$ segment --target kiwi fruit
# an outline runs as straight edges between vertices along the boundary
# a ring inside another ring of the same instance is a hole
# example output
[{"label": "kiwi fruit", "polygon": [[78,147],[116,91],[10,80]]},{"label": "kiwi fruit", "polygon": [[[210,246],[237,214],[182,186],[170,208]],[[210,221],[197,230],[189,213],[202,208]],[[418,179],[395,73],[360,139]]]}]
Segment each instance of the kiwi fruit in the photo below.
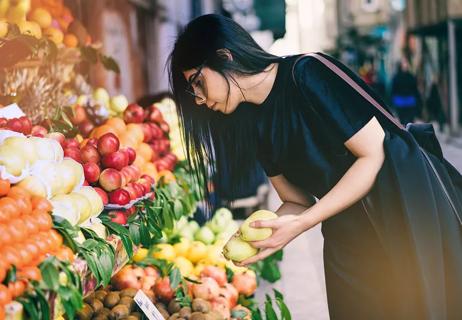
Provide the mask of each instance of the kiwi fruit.
[{"label": "kiwi fruit", "polygon": [[94,293],[96,299],[99,299],[97,300],[103,301],[106,295],[108,294],[106,290],[99,290]]},{"label": "kiwi fruit", "polygon": [[173,314],[169,317],[165,319],[172,320],[178,320],[180,318],[179,313],[175,313]]},{"label": "kiwi fruit", "polygon": [[97,313],[104,308],[104,307],[103,303],[99,300],[97,299],[93,299],[95,300],[91,301],[91,304],[90,304],[93,309],[95,313]]},{"label": "kiwi fruit", "polygon": [[116,305],[115,307],[111,309],[111,311],[110,318],[113,320],[118,320],[128,316],[129,314],[129,310],[127,306],[125,305]]},{"label": "kiwi fruit", "polygon": [[193,312],[190,317],[189,320],[207,320],[207,316],[204,313],[200,312]]},{"label": "kiwi fruit", "polygon": [[94,292],[92,293],[86,297],[84,298],[84,302],[88,304],[90,304],[90,302],[94,299],[96,299],[95,293]]},{"label": "kiwi fruit", "polygon": [[130,312],[134,309],[135,305],[135,301],[131,297],[125,296],[126,297],[122,297],[119,301],[118,304],[126,305],[128,308]]},{"label": "kiwi fruit", "polygon": [[134,312],[129,316],[134,317],[138,320],[141,320],[142,318],[142,316],[140,312]]},{"label": "kiwi fruit", "polygon": [[184,307],[180,309],[179,313],[180,317],[187,318],[188,320],[191,314],[191,308],[189,307]]},{"label": "kiwi fruit", "polygon": [[180,311],[181,307],[180,303],[174,299],[173,300],[172,299],[168,305],[168,309],[167,309],[170,314],[172,314],[176,313]]},{"label": "kiwi fruit", "polygon": [[82,320],[88,320],[92,318],[94,312],[92,307],[88,304],[85,303],[83,306],[76,314],[77,319]]},{"label": "kiwi fruit", "polygon": [[215,311],[212,311],[209,313],[208,314],[210,318],[210,320],[225,320],[223,316],[219,313]]},{"label": "kiwi fruit", "polygon": [[211,307],[209,302],[203,299],[199,298],[195,298],[192,302],[192,310],[198,312],[206,313],[210,311]]},{"label": "kiwi fruit", "polygon": [[92,318],[92,320],[108,320],[109,318],[109,316],[107,315],[97,315],[97,316]]},{"label": "kiwi fruit", "polygon": [[100,310],[97,314],[97,316],[102,316],[109,317],[110,313],[110,309],[106,308],[104,308]]},{"label": "kiwi fruit", "polygon": [[119,293],[114,292],[110,292],[112,293],[107,294],[104,300],[104,304],[107,308],[111,309],[118,304],[118,303],[120,299]]},{"label": "kiwi fruit", "polygon": [[120,296],[121,298],[126,296],[131,297],[133,298],[136,294],[138,290],[133,288],[126,288],[128,289],[124,289],[120,291]]}]

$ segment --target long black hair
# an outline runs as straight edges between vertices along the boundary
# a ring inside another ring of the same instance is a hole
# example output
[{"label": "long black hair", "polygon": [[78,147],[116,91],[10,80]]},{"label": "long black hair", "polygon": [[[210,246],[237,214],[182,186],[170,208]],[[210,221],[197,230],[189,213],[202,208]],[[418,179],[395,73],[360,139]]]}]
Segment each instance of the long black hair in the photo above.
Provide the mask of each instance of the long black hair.
[{"label": "long black hair", "polygon": [[[226,79],[229,91],[231,80],[237,85],[233,75],[253,75],[264,71],[272,63],[279,62],[281,58],[268,53],[262,49],[242,27],[231,19],[220,15],[211,14],[201,16],[190,22],[179,35],[169,58],[169,63],[170,86],[176,103],[189,163],[195,172],[198,178],[203,178],[207,181],[214,181],[216,192],[220,195],[225,194],[226,198],[232,199],[234,194],[239,194],[239,190],[254,179],[257,171],[256,150],[257,146],[256,117],[257,108],[248,103],[241,103],[232,114],[227,115],[202,107],[198,108],[193,97],[184,92],[188,84],[182,72],[203,65],[219,73]],[[222,53],[225,48],[232,56],[232,60]],[[209,190],[204,190],[207,195]]]}]

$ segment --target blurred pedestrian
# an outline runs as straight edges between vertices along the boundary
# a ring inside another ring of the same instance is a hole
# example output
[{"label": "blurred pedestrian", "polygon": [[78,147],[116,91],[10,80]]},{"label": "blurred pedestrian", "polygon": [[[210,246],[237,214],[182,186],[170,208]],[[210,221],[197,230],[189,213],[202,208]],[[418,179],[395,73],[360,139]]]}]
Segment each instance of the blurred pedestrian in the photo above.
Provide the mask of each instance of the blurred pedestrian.
[{"label": "blurred pedestrian", "polygon": [[414,122],[416,118],[421,116],[421,97],[418,89],[416,77],[411,72],[407,60],[403,58],[397,65],[396,72],[392,80],[391,99],[392,104],[400,120],[403,125]]},{"label": "blurred pedestrian", "polygon": [[439,126],[439,131],[443,133],[447,120],[443,107],[439,90],[438,83],[438,76],[435,74],[432,79],[428,95],[425,103],[429,118],[430,121],[437,121]]},{"label": "blurred pedestrian", "polygon": [[[462,210],[460,203],[453,204],[447,193],[457,194],[454,185],[448,183],[443,186],[432,170],[435,164],[426,160],[415,140],[391,115],[379,96],[358,76],[334,58],[321,53],[280,57],[264,51],[240,25],[228,18],[213,14],[199,17],[189,23],[177,39],[170,57],[170,79],[192,165],[197,175],[207,177],[216,174],[218,184],[226,177],[227,191],[238,194],[240,186],[251,178],[256,162],[260,163],[283,202],[276,219],[253,222],[251,228],[272,228],[272,235],[267,239],[251,243],[260,250],[256,255],[239,263],[245,265],[259,261],[281,249],[302,233],[321,223],[324,240],[324,264],[330,319],[462,319],[462,230],[457,219],[457,210]],[[207,172],[209,163],[213,173]]]}]

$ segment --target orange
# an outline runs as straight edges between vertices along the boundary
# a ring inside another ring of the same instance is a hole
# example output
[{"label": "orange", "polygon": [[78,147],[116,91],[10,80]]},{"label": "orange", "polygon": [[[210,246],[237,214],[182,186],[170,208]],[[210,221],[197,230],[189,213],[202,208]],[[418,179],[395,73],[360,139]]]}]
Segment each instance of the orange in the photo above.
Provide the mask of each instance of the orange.
[{"label": "orange", "polygon": [[162,179],[164,183],[168,184],[172,182],[176,181],[176,179],[174,175],[171,171],[167,170],[161,170],[160,172],[159,170],[158,176],[156,180],[156,181],[160,181]]},{"label": "orange", "polygon": [[90,137],[91,138],[93,138],[94,137],[99,139],[101,136],[109,132],[110,132],[116,135],[117,137],[117,133],[115,129],[108,125],[104,124],[96,128],[91,132]]},{"label": "orange", "polygon": [[8,246],[4,248],[3,249],[1,253],[2,253],[2,259],[6,262],[11,265],[19,266],[21,263],[21,258],[18,254],[16,250],[16,249],[11,246]]},{"label": "orange", "polygon": [[11,187],[9,192],[8,193],[8,197],[14,198],[23,197],[21,198],[26,198],[30,200],[30,195],[28,191],[18,186],[14,186],[12,187]]},{"label": "orange", "polygon": [[39,268],[35,266],[30,266],[32,267],[28,267],[24,268],[18,272],[19,277],[24,278],[29,280],[33,280],[40,281],[42,277],[41,274],[41,272]]},{"label": "orange", "polygon": [[36,22],[40,27],[44,29],[49,27],[51,25],[52,21],[52,17],[50,13],[45,9],[41,8],[35,8],[29,15],[29,20]]},{"label": "orange", "polygon": [[63,261],[67,261],[72,263],[74,260],[74,255],[73,251],[69,248],[65,246],[61,246],[55,255],[59,260]]},{"label": "orange", "polygon": [[131,138],[136,141],[139,144],[143,142],[144,138],[144,133],[141,125],[136,123],[131,123],[126,126],[127,133],[129,137],[133,137]]},{"label": "orange", "polygon": [[131,147],[135,149],[136,149],[139,144],[139,142],[132,136],[126,131],[125,133],[120,136],[120,143],[121,147]]},{"label": "orange", "polygon": [[5,198],[0,198],[0,223],[9,221],[10,219],[18,217],[20,214],[19,208],[16,207],[16,201],[13,199],[9,197],[3,197]]},{"label": "orange", "polygon": [[63,242],[63,238],[62,237],[56,230],[53,229],[49,231],[49,237],[53,240],[52,242],[52,246],[51,250],[54,251],[58,250],[61,245],[62,247]]},{"label": "orange", "polygon": [[116,131],[118,136],[120,136],[127,130],[125,122],[120,118],[115,117],[107,120],[105,124],[111,127]]},{"label": "orange", "polygon": [[34,210],[35,212],[35,210],[43,212],[51,212],[52,210],[52,206],[50,202],[46,199],[41,197],[35,196],[34,195],[31,199],[32,207]]},{"label": "orange", "polygon": [[22,295],[24,292],[26,288],[26,282],[23,280],[18,280],[14,282],[10,282],[8,285],[8,290],[10,293],[13,299],[14,299]]},{"label": "orange", "polygon": [[17,219],[16,219],[12,221],[6,226],[9,228],[9,232],[12,238],[15,243],[19,242],[23,240],[28,236],[26,227],[25,226],[21,220]]},{"label": "orange", "polygon": [[152,157],[153,153],[153,151],[151,147],[146,143],[141,143],[136,150],[136,156],[144,158],[146,161],[150,161]]},{"label": "orange", "polygon": [[73,48],[77,47],[79,43],[78,39],[74,34],[70,33],[69,33],[65,35],[64,36],[63,43],[64,43],[66,47]]},{"label": "orange", "polygon": [[46,28],[43,33],[49,40],[53,42],[57,45],[63,43],[64,37],[64,35],[61,30],[58,29],[53,27],[48,27],[50,28]]},{"label": "orange", "polygon": [[26,234],[29,235],[34,234],[39,232],[39,229],[37,224],[36,223],[35,219],[33,219],[27,218],[23,220],[24,228],[25,226]]},{"label": "orange", "polygon": [[47,231],[51,229],[53,224],[52,219],[50,214],[41,212],[30,218],[31,219],[35,219],[36,225],[37,225],[39,230],[42,231]]},{"label": "orange", "polygon": [[0,224],[0,242],[2,246],[5,246],[14,243],[15,239],[13,239],[9,231],[9,229],[8,225],[4,225]]},{"label": "orange", "polygon": [[10,184],[9,180],[4,180],[0,179],[0,196],[4,196],[7,195],[10,189]]},{"label": "orange", "polygon": [[32,213],[32,206],[31,202],[29,198],[25,198],[19,197],[15,199],[16,203],[16,205],[20,211],[23,215],[28,215]]},{"label": "orange", "polygon": [[32,260],[35,260],[39,255],[40,254],[38,245],[35,244],[31,242],[27,242],[22,244],[21,244],[28,252],[32,258]]},{"label": "orange", "polygon": [[7,287],[2,284],[0,284],[0,309],[3,309],[3,307],[11,302],[12,298],[11,294]]},{"label": "orange", "polygon": [[28,249],[23,246],[23,244],[20,244],[15,246],[15,249],[17,253],[20,257],[20,264],[18,264],[18,267],[21,267],[26,266],[32,261],[34,257],[31,254]]}]

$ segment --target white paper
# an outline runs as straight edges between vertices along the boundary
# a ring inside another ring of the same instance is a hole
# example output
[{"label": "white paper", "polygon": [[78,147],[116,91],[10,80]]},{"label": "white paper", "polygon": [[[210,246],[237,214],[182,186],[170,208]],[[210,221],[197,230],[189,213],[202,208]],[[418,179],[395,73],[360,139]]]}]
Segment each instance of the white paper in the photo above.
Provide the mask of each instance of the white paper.
[{"label": "white paper", "polygon": [[24,113],[16,103],[13,103],[0,109],[0,117],[8,119],[19,118],[26,115]]},{"label": "white paper", "polygon": [[165,320],[165,319],[161,314],[156,307],[152,302],[146,295],[142,290],[138,290],[137,294],[135,295],[134,300],[149,320]]}]

